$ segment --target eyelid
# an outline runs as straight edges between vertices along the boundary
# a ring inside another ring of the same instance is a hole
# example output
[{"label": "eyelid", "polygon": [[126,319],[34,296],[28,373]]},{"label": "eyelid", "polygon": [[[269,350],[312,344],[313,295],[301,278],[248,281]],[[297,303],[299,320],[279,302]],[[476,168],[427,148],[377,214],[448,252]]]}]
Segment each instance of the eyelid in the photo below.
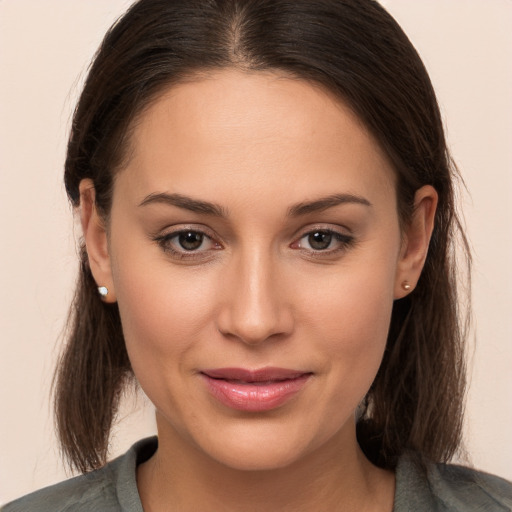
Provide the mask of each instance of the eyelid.
[{"label": "eyelid", "polygon": [[191,223],[189,224],[177,224],[168,226],[160,230],[152,235],[152,238],[161,237],[166,237],[178,234],[189,231],[194,232],[200,233],[212,239],[219,239],[220,237],[208,227],[204,225],[200,224],[195,224]]},{"label": "eyelid", "polygon": [[[184,224],[178,224],[166,228],[157,234],[151,236],[152,240],[156,242],[162,250],[176,259],[183,260],[189,260],[200,259],[205,260],[212,256],[212,251],[216,251],[224,248],[224,245],[219,236],[210,229],[204,225]],[[313,257],[328,257],[347,250],[355,244],[355,238],[349,228],[343,226],[328,224],[315,224],[304,227],[293,236],[293,241],[289,246]],[[172,246],[170,241],[182,233],[188,232],[194,232],[202,235],[211,241],[215,246],[207,249],[190,251],[177,249]],[[318,231],[330,233],[337,239],[336,247],[329,249],[317,249],[301,247],[299,245],[300,241],[305,237]]]},{"label": "eyelid", "polygon": [[317,223],[319,224],[311,224],[304,227],[296,231],[295,235],[293,236],[294,240],[298,240],[306,235],[319,231],[331,232],[331,233],[340,235],[346,237],[353,237],[353,231],[347,227],[339,225],[327,224]]},{"label": "eyelid", "polygon": [[[335,254],[346,250],[351,246],[355,244],[355,238],[350,229],[339,226],[334,227],[331,225],[320,224],[316,225],[308,226],[302,229],[299,234],[296,235],[290,247],[300,250],[316,257],[323,257]],[[340,246],[333,249],[318,250],[299,247],[294,247],[294,245],[298,245],[301,240],[307,236],[316,232],[324,232],[333,234],[338,240]],[[350,232],[345,234],[344,230]]]},{"label": "eyelid", "polygon": [[[219,241],[219,237],[208,228],[206,226],[189,224],[189,225],[180,224],[164,229],[159,233],[151,236],[152,240],[156,242],[161,248],[165,252],[178,259],[184,260],[203,259],[207,258],[209,253],[213,250],[218,250],[223,248],[223,243]],[[181,234],[189,232],[199,233],[219,247],[216,247],[204,250],[197,250],[193,251],[179,250],[172,247],[170,241]]]}]

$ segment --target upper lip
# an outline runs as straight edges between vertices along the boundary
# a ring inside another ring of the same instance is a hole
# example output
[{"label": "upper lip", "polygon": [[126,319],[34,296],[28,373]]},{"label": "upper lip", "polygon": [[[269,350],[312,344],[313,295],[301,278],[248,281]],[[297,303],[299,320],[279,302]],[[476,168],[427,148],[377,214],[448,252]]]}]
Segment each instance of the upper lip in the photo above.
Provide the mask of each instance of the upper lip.
[{"label": "upper lip", "polygon": [[226,368],[206,369],[201,371],[201,373],[211,378],[227,380],[233,380],[245,382],[254,382],[277,381],[288,380],[297,378],[312,373],[298,370],[273,367],[265,367],[263,368],[254,370],[241,368]]}]

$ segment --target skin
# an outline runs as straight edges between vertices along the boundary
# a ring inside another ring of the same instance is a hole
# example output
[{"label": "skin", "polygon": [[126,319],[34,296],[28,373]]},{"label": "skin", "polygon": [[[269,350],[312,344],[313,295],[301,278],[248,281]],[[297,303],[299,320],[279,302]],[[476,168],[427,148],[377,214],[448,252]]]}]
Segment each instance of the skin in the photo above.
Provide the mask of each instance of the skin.
[{"label": "skin", "polygon": [[[383,151],[348,107],[317,86],[274,73],[247,73],[224,69],[201,79],[172,87],[145,111],[134,128],[129,163],[116,175],[110,221],[106,226],[94,207],[94,187],[87,179],[81,183],[82,223],[92,271],[97,283],[110,289],[106,301],[118,301],[128,352],[136,377],[156,408],[159,446],[155,455],[138,469],[138,487],[145,510],[165,510],[170,502],[180,511],[291,510],[393,510],[394,475],[373,466],[363,455],[356,441],[354,414],[377,373],[384,351],[393,302],[411,292],[421,273],[432,230],[437,194],[429,185],[416,191],[414,216],[401,233],[396,207],[395,174]],[[208,391],[198,371],[205,368],[236,367],[255,369],[270,366],[313,372],[302,390],[284,405],[265,412],[236,411],[218,402]],[[166,192],[218,204],[225,216],[197,212],[149,198]],[[352,195],[362,200],[290,216],[292,207],[335,194]],[[180,229],[200,231],[207,234],[198,250],[186,252],[173,234]],[[339,232],[327,248],[314,250],[309,232]]]}]

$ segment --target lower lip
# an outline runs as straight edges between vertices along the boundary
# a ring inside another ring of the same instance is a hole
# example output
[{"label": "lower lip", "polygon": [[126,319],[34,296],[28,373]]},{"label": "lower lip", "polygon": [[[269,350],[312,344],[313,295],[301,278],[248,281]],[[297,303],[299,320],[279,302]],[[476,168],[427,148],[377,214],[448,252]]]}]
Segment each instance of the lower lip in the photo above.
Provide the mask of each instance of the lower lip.
[{"label": "lower lip", "polygon": [[299,393],[311,376],[311,374],[305,374],[296,378],[279,381],[275,381],[260,383],[243,383],[238,381],[218,379],[202,374],[207,385],[208,389],[213,396],[224,405],[232,409],[251,412],[258,412],[272,410],[286,403]]}]

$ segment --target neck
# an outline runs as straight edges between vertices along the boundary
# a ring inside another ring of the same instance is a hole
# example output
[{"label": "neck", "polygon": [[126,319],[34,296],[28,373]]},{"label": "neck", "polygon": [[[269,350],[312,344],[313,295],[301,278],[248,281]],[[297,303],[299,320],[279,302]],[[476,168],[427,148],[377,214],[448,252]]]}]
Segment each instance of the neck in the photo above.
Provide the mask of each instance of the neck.
[{"label": "neck", "polygon": [[393,507],[394,487],[394,475],[372,465],[362,453],[357,444],[354,428],[341,433],[313,452],[285,467],[268,470],[238,470],[225,465],[213,459],[173,431],[159,428],[159,448],[152,458],[138,467],[137,480],[144,511],[155,512],[169,509],[169,504],[181,511],[212,510],[221,512],[274,510],[300,512],[324,510],[335,511],[391,511]]}]

